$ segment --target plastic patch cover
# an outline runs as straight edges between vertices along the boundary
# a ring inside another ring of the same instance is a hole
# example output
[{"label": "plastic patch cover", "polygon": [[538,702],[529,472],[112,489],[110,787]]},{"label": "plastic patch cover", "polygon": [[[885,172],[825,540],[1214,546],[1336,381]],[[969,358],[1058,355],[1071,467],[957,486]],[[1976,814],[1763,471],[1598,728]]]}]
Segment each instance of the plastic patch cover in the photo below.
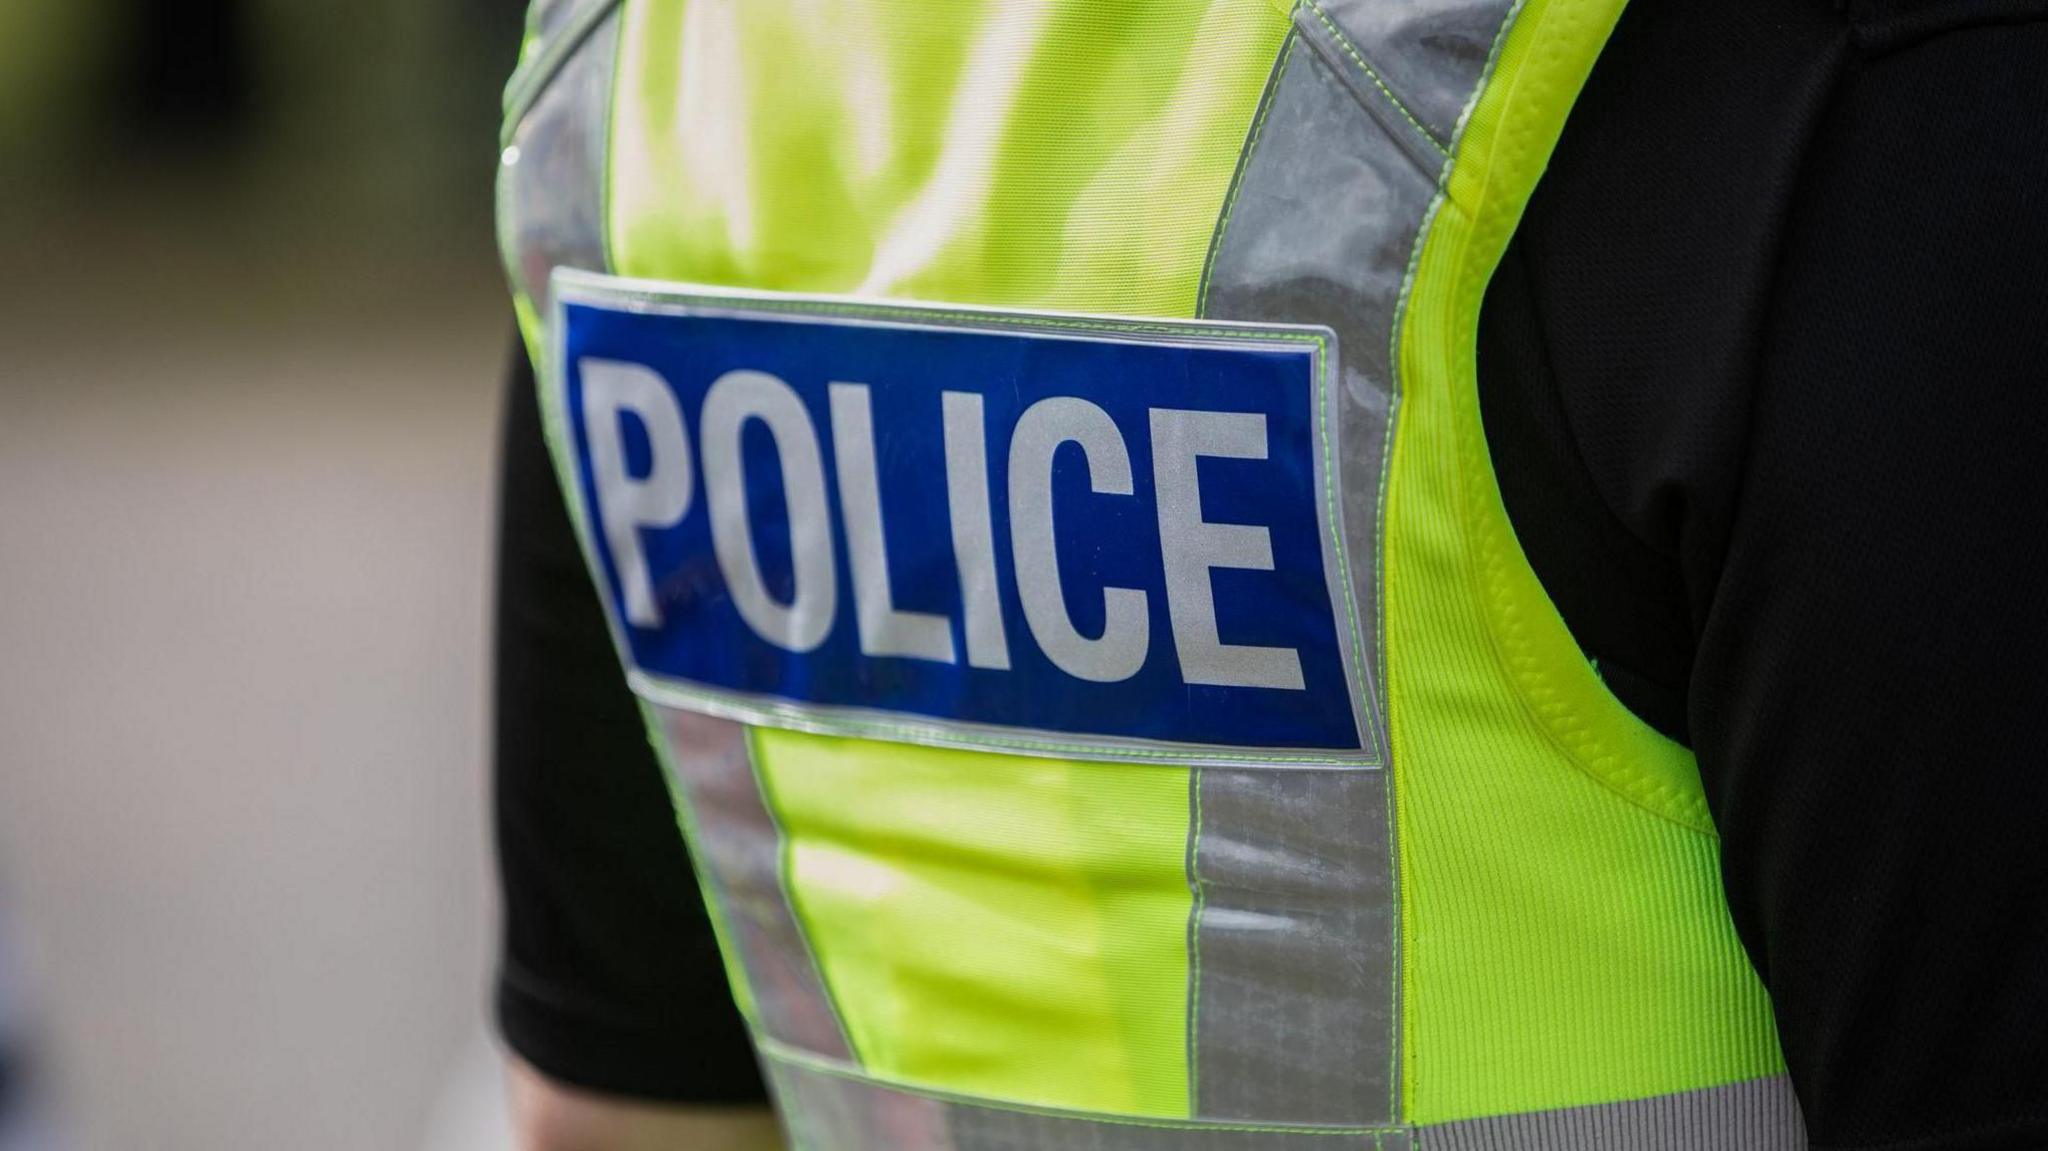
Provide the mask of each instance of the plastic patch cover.
[{"label": "plastic patch cover", "polygon": [[1334,336],[1324,328],[1057,315],[736,291],[630,280],[558,270],[543,401],[557,462],[633,688],[656,702],[767,725],[834,734],[1060,757],[1313,768],[1373,767],[1382,763],[1335,489]]}]

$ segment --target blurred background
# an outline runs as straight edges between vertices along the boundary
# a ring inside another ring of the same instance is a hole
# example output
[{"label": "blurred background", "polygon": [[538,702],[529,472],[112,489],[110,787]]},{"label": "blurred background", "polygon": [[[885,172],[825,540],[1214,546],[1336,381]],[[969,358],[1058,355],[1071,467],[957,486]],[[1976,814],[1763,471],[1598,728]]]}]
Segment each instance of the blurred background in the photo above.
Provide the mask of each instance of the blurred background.
[{"label": "blurred background", "polygon": [[0,1147],[140,1150],[504,1148],[496,1072],[484,1022],[492,935],[485,765],[491,494],[498,387],[511,329],[490,240],[498,91],[517,53],[522,5],[515,0],[5,0],[0,3],[0,952],[0,1110],[39,1117],[0,1130]]}]

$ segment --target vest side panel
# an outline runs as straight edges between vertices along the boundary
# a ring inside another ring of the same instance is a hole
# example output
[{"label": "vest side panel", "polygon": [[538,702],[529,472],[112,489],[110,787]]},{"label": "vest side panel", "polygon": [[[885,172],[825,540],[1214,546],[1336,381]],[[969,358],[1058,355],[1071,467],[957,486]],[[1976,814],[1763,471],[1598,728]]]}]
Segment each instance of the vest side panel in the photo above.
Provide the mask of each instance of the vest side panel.
[{"label": "vest side panel", "polygon": [[[1388,1123],[1399,1117],[1399,937],[1391,783],[1384,771],[1354,777],[1288,778],[1200,773],[1197,784],[1203,818],[1196,872],[1206,897],[1200,917],[1201,1026],[1228,1032],[1197,1065],[1203,1104],[1245,1106],[1212,1083],[1282,1095],[1323,1092],[1325,1100],[1300,1100],[1325,1121]],[[1365,685],[1369,713],[1381,714],[1380,517],[1388,438],[1399,406],[1390,352],[1407,257],[1433,197],[1445,154],[1421,136],[1403,98],[1383,85],[1338,24],[1313,7],[1302,7],[1218,235],[1204,298],[1204,315],[1214,318],[1318,323],[1337,333],[1341,380],[1335,417],[1345,542],[1369,652]],[[1283,981],[1266,974],[1274,945],[1240,927],[1261,904],[1295,912],[1290,973]],[[1275,885],[1269,858],[1275,847],[1310,851],[1284,874],[1317,878],[1324,899],[1311,884]],[[1314,812],[1292,834],[1274,826],[1272,811]],[[1262,1075],[1232,1065],[1257,1064]]]},{"label": "vest side panel", "polygon": [[1768,1003],[1729,922],[1719,878],[1719,853],[1690,756],[1640,723],[1601,687],[1517,548],[1489,463],[1477,398],[1474,350],[1481,295],[1621,4],[1530,0],[1508,27],[1419,250],[1398,351],[1404,402],[1390,485],[1386,599],[1390,704],[1400,825],[1408,1120],[1424,1124],[1637,1099],[1761,1079],[1782,1070]]}]

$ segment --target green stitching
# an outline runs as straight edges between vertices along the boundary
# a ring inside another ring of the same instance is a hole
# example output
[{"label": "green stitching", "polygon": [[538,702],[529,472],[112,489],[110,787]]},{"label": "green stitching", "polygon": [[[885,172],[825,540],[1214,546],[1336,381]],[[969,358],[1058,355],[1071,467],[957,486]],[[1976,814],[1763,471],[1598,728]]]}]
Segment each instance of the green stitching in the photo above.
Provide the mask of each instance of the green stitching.
[{"label": "green stitching", "polygon": [[[1174,765],[1204,758],[1203,749],[1195,745],[1163,749],[1129,748],[1060,742],[977,731],[954,736],[941,720],[928,725],[900,724],[834,714],[817,727],[797,726],[757,717],[779,715],[775,710],[732,699],[731,695],[634,669],[629,677],[636,692],[657,705],[718,708],[714,714],[740,713],[742,722],[821,734],[878,739],[969,750],[995,748],[1035,753],[1068,754],[1085,759],[1151,761]],[[1215,756],[1234,766],[1256,766],[1260,764],[1315,764],[1344,769],[1369,770],[1381,766],[1378,758],[1346,758],[1334,755],[1279,756],[1235,753],[1238,749],[1217,747]],[[663,694],[684,701],[679,704],[660,698]]]},{"label": "green stitching", "polygon": [[[1354,660],[1362,676],[1369,676],[1353,584],[1350,577],[1348,551],[1341,546],[1343,536],[1335,485],[1336,460],[1331,446],[1328,414],[1329,378],[1336,368],[1328,363],[1326,341],[1317,341],[1325,357],[1318,385],[1318,424],[1322,438],[1326,501],[1333,551],[1337,559],[1351,632],[1350,641]],[[1241,190],[1243,178],[1262,137],[1267,119],[1300,41],[1298,32],[1291,32],[1242,155],[1204,269],[1197,312],[1206,313],[1214,268]],[[1378,707],[1376,698],[1364,708],[1365,724],[1376,747],[1379,742]],[[1385,463],[1381,482],[1378,486],[1379,500],[1384,500]],[[1391,435],[1392,419],[1390,414],[1387,436]],[[1376,566],[1380,548],[1375,547]]]},{"label": "green stitching", "polygon": [[504,121],[501,127],[500,146],[509,146],[524,117],[574,54],[618,4],[621,0],[602,0],[585,9],[531,60],[530,67],[519,69],[508,84],[502,102]]},{"label": "green stitching", "polygon": [[1453,130],[1452,148],[1460,142],[1472,114],[1479,102],[1481,95],[1492,80],[1509,32],[1524,7],[1525,0],[1513,0],[1498,26],[1480,75],[1460,113]]},{"label": "green stitching", "polygon": [[[1320,367],[1318,394],[1318,425],[1321,433],[1324,462],[1325,500],[1331,535],[1332,549],[1335,553],[1350,630],[1349,640],[1352,648],[1352,658],[1363,677],[1367,672],[1355,593],[1339,513],[1340,501],[1336,491],[1338,463],[1331,444],[1329,415],[1330,399],[1329,390],[1330,378],[1336,370],[1325,355]],[[1372,701],[1362,710],[1366,726],[1372,732],[1374,749],[1379,750],[1378,725]],[[1379,487],[1384,490],[1384,476]]]},{"label": "green stitching", "polygon": [[[1390,679],[1385,621],[1387,617],[1384,567],[1387,502],[1393,463],[1394,440],[1401,404],[1401,335],[1425,243],[1441,205],[1447,200],[1449,183],[1456,160],[1454,153],[1446,152],[1447,162],[1437,176],[1438,191],[1418,228],[1394,307],[1389,339],[1390,407],[1383,444],[1383,475],[1376,504],[1381,546],[1375,549],[1375,583],[1381,599],[1380,668]],[[1390,860],[1395,882],[1395,925],[1390,934],[1396,976],[1391,983],[1389,1063],[1389,1113],[1398,1114],[1402,1089],[1401,1066],[1402,991],[1409,977],[1405,965],[1405,920],[1401,897],[1399,838],[1396,807],[1398,796],[1391,770],[1391,731],[1384,756],[1389,766],[1387,801],[1385,807]],[[1514,0],[1497,28],[1482,72],[1460,113],[1453,132],[1452,150],[1460,144],[1473,112],[1487,86],[1492,82],[1505,43],[1526,0]],[[1413,1133],[1414,1151],[1423,1151],[1423,1132],[1419,1129]],[[1390,694],[1386,704],[1391,714]]]},{"label": "green stitching", "polygon": [[980,1098],[878,1078],[853,1067],[788,1046],[765,1035],[755,1035],[756,1050],[767,1059],[821,1074],[873,1087],[962,1106],[1051,1119],[1172,1131],[1294,1135],[1314,1137],[1381,1138],[1387,1133],[1404,1133],[1402,1127],[1327,1127],[1275,1124],[1199,1122],[1108,1113],[1077,1112],[1008,1101]]},{"label": "green stitching", "polygon": [[[1390,407],[1384,436],[1382,458],[1383,475],[1376,504],[1381,546],[1375,549],[1375,582],[1381,602],[1382,629],[1379,637],[1382,672],[1388,681],[1386,703],[1391,715],[1391,669],[1388,644],[1385,564],[1388,500],[1394,463],[1395,436],[1401,404],[1401,336],[1426,239],[1442,204],[1446,202],[1449,173],[1456,160],[1449,160],[1440,175],[1437,192],[1419,224],[1401,285],[1395,301],[1389,335]],[[1395,926],[1391,935],[1396,975],[1390,982],[1390,1034],[1388,1072],[1390,1113],[1398,1114],[1401,1093],[1402,995],[1408,980],[1404,953],[1406,923],[1400,894],[1399,835],[1396,808],[1399,793],[1390,770],[1386,806],[1390,856],[1395,875]],[[1391,730],[1384,758],[1391,764]]]},{"label": "green stitching", "polygon": [[1188,874],[1193,897],[1188,928],[1188,944],[1190,968],[1188,1018],[1188,1047],[1187,1062],[1189,1114],[1199,1114],[1199,1029],[1201,974],[1200,928],[1205,902],[1205,890],[1200,874],[1199,854],[1202,819],[1201,802],[1201,768],[1190,768],[1190,787],[1193,810],[1188,852]]},{"label": "green stitching", "polygon": [[[723,296],[707,292],[690,298],[739,310],[801,315],[825,314],[871,318],[942,320],[1030,330],[1073,330],[1310,345],[1316,352],[1318,424],[1322,440],[1325,504],[1345,607],[1353,662],[1367,675],[1359,615],[1342,536],[1335,485],[1336,462],[1330,438],[1329,413],[1331,377],[1336,371],[1323,330],[1210,326],[1130,320],[1089,320],[1053,315],[976,312],[878,304]],[[988,748],[1043,754],[1063,754],[1100,760],[1179,764],[1202,758],[1200,748],[1143,749],[1070,743],[981,732],[953,736],[941,723],[919,726],[835,715],[820,729],[822,733],[975,749]],[[1376,708],[1363,709],[1365,730],[1372,735],[1372,753],[1361,756],[1230,754],[1227,761],[1245,766],[1299,764],[1370,770],[1384,766]],[[581,290],[596,301],[617,300],[656,305],[673,305],[678,297],[641,289],[617,287],[572,275],[554,286],[558,312],[571,301],[563,286]],[[636,683],[688,702],[734,707],[731,695],[636,671]],[[774,711],[738,700],[750,723]],[[557,456],[565,492],[580,492],[580,487]],[[551,360],[546,385],[550,392],[559,392],[558,365]],[[599,571],[586,524],[581,526],[586,545],[586,562]],[[570,499],[572,513],[581,519],[580,500]]]},{"label": "green stitching", "polygon": [[1426,128],[1422,125],[1365,59],[1352,42],[1324,12],[1316,0],[1303,0],[1303,7],[1314,14],[1337,43],[1410,126],[1434,149],[1448,158],[1449,150]]},{"label": "green stitching", "polygon": [[[981,312],[814,300],[791,301],[692,293],[691,298],[740,310],[798,314],[847,315],[870,318],[943,320],[1012,328],[1093,331],[1166,336],[1200,336],[1213,339],[1312,344],[1326,351],[1327,339],[1320,331],[1279,329],[1271,327],[1228,327],[1126,320],[1090,320],[1052,315]],[[565,281],[599,298],[654,304],[675,304],[677,297],[641,290],[600,285],[571,276]]]},{"label": "green stitching", "polygon": [[[1437,212],[1448,196],[1441,185],[1418,229],[1395,305],[1389,341],[1390,373],[1393,378],[1393,393],[1383,452],[1383,467],[1387,469],[1380,488],[1379,509],[1383,545],[1374,555],[1383,622],[1388,617],[1384,565],[1387,501],[1393,469],[1394,437],[1400,405],[1401,336],[1426,237],[1432,229]],[[1389,1067],[1390,1110],[1398,1108],[1400,1089],[1403,991],[1409,981],[1404,952],[1406,924],[1399,877],[1399,835],[1396,808],[1399,795],[1390,770],[1386,808],[1390,848],[1395,870],[1396,925],[1393,934],[1397,977],[1391,981]],[[1385,624],[1380,635],[1382,667],[1391,679]],[[1385,759],[1392,763],[1391,733]],[[1391,713],[1390,686],[1387,705]]]},{"label": "green stitching", "polygon": [[1206,315],[1215,266],[1242,188],[1243,180],[1262,137],[1268,117],[1286,75],[1299,42],[1299,33],[1291,30],[1241,156],[1203,268],[1195,311],[1197,315]]}]

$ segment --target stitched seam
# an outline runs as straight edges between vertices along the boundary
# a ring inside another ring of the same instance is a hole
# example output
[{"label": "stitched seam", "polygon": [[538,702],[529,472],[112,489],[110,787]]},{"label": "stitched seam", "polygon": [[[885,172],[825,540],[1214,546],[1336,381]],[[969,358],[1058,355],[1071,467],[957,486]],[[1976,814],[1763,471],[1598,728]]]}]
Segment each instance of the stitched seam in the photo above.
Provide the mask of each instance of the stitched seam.
[{"label": "stitched seam", "polygon": [[1448,158],[1449,150],[1418,120],[1371,66],[1353,43],[1329,17],[1315,0],[1303,0],[1303,7],[1312,12],[1334,39],[1339,47],[1354,63],[1410,126],[1434,149]]},{"label": "stitched seam", "polygon": [[[1342,540],[1335,485],[1336,461],[1329,428],[1329,392],[1333,370],[1327,338],[1323,333],[1084,320],[1047,316],[1016,316],[879,305],[720,298],[706,298],[747,310],[804,315],[820,314],[878,318],[943,319],[997,326],[1162,335],[1195,335],[1221,339],[1243,339],[1313,346],[1317,352],[1317,418],[1322,440],[1325,512],[1334,542]],[[1198,747],[1152,751],[963,733],[953,742],[957,745],[1081,753],[1095,758],[1179,762],[1202,755]],[[874,732],[906,742],[926,742],[932,735],[946,730],[942,724],[914,726],[850,717],[822,717],[817,721],[843,733]],[[1345,548],[1336,547],[1337,577],[1342,587],[1353,662],[1366,674],[1360,621]],[[1247,754],[1230,756],[1241,763],[1361,763],[1328,755],[1283,756]],[[673,680],[651,675],[642,669],[641,676],[678,696],[715,701],[720,697]],[[618,298],[655,303],[671,302],[657,294],[645,291],[606,289],[601,293]],[[1372,706],[1365,707],[1361,742],[1370,732],[1377,750],[1379,725]],[[912,733],[924,733],[927,740],[916,739]]]},{"label": "stitched seam", "polygon": [[1196,308],[1196,315],[1206,314],[1215,267],[1247,173],[1260,143],[1271,111],[1299,44],[1299,34],[1291,30],[1253,125],[1229,190],[1202,273]]},{"label": "stitched seam", "polygon": [[517,74],[507,89],[504,99],[504,118],[500,139],[501,146],[509,146],[520,123],[574,55],[619,4],[622,0],[597,0],[555,39],[545,46],[530,68],[523,76]]},{"label": "stitched seam", "polygon": [[[1537,666],[1528,651],[1526,618],[1504,592],[1509,562],[1505,548],[1514,546],[1511,527],[1503,538],[1472,522],[1480,518],[1471,491],[1459,492],[1459,515],[1466,520],[1476,548],[1470,579],[1485,608],[1486,636],[1496,662],[1505,672],[1515,700],[1537,730],[1579,773],[1624,803],[1709,840],[1719,838],[1706,812],[1693,802],[1678,810],[1680,795],[1671,785],[1652,779],[1640,769],[1621,762],[1585,720],[1557,703],[1557,688],[1550,670]],[[1472,446],[1462,442],[1457,447],[1461,470],[1469,474],[1476,470]],[[1470,237],[1457,256],[1462,275],[1469,275]]]},{"label": "stitched seam", "polygon": [[[1153,323],[1139,321],[1085,320],[1049,315],[1015,315],[997,312],[975,312],[869,304],[834,303],[827,301],[784,301],[764,298],[707,296],[709,302],[738,309],[803,315],[818,314],[897,319],[939,319],[1001,327],[1036,328],[1168,336],[1191,335],[1220,339],[1309,344],[1326,353],[1327,340],[1318,332]],[[672,304],[675,299],[654,293],[629,289],[606,288],[599,290],[607,297],[659,304]]]},{"label": "stitched seam", "polygon": [[[1206,315],[1214,282],[1214,271],[1250,166],[1256,156],[1268,119],[1301,43],[1300,31],[1290,31],[1233,178],[1203,272],[1196,313]],[[1391,758],[1391,732],[1381,732],[1384,704],[1385,631],[1384,622],[1375,638],[1382,674],[1371,675],[1372,667],[1365,661],[1346,547],[1338,550],[1357,664],[1365,681],[1361,686],[1368,696],[1364,710],[1373,731],[1383,764]],[[1190,879],[1195,889],[1195,907],[1189,933],[1193,988],[1190,1012],[1190,1096],[1192,1112],[1198,1099],[1199,1005],[1200,971],[1199,923],[1205,905],[1206,887],[1199,874],[1201,767],[1193,769],[1196,833],[1190,848]],[[1384,547],[1386,478],[1391,464],[1391,444],[1398,406],[1398,396],[1390,397],[1390,409],[1383,433],[1382,474],[1375,495],[1374,587],[1377,591]],[[1398,1115],[1399,1025],[1400,980],[1397,975],[1389,980],[1388,1070],[1388,1116]],[[1384,811],[1390,868],[1396,851],[1392,785],[1388,784]],[[1317,412],[1329,460],[1327,396]],[[1389,930],[1390,950],[1398,973],[1399,952],[1398,923]],[[1333,503],[1330,516],[1334,541],[1341,541],[1341,525]],[[1335,477],[1326,477],[1326,503],[1332,498],[1328,487]],[[1375,1151],[1383,1146],[1381,1137],[1374,1135]]]},{"label": "stitched seam", "polygon": [[[1318,358],[1317,418],[1322,442],[1325,508],[1349,626],[1347,639],[1352,651],[1352,661],[1359,668],[1361,679],[1368,674],[1354,586],[1340,512],[1340,500],[1337,490],[1339,464],[1332,439],[1329,392],[1335,365],[1330,362],[1325,341],[1317,340],[1321,353]],[[1386,757],[1379,743],[1379,721],[1375,714],[1376,700],[1368,698],[1359,710],[1370,733],[1372,746]],[[1383,456],[1383,476],[1379,487],[1383,498],[1385,465]],[[1375,563],[1381,549],[1375,546]],[[1360,684],[1370,692],[1371,684]]]},{"label": "stitched seam", "polygon": [[[1384,566],[1388,540],[1387,509],[1395,471],[1395,434],[1401,407],[1402,337],[1423,250],[1439,210],[1448,199],[1447,186],[1451,164],[1447,163],[1437,191],[1418,228],[1393,310],[1389,338],[1389,358],[1392,395],[1382,451],[1383,473],[1379,489],[1380,546],[1375,549],[1375,581],[1381,601],[1381,666],[1386,680],[1388,731],[1384,755],[1391,774],[1394,756],[1391,731],[1392,703],[1392,677],[1388,646],[1389,586]],[[1405,966],[1409,924],[1400,877],[1398,817],[1399,788],[1390,774],[1387,790],[1386,817],[1395,882],[1393,899],[1397,918],[1391,934],[1396,941],[1393,951],[1396,975],[1391,987],[1389,1062],[1390,1113],[1396,1115],[1406,1083],[1399,1077],[1404,1070],[1412,1071],[1412,1064],[1405,1060],[1404,999],[1413,979]]]},{"label": "stitched seam", "polygon": [[1199,857],[1204,819],[1201,784],[1204,770],[1198,766],[1190,770],[1192,809],[1188,856],[1188,872],[1194,898],[1189,923],[1190,983],[1188,1021],[1189,1043],[1188,1066],[1190,1115],[1199,1115],[1199,1026],[1201,978],[1200,924],[1206,908],[1206,882],[1201,878]]},{"label": "stitched seam", "polygon": [[[1513,0],[1504,13],[1490,44],[1488,55],[1478,78],[1466,100],[1453,127],[1451,145],[1454,150],[1462,140],[1466,129],[1482,95],[1495,76],[1499,60],[1509,34],[1525,5],[1526,0]],[[1447,167],[1443,176],[1447,186],[1448,174]]]},{"label": "stitched seam", "polygon": [[[888,721],[826,715],[814,717],[818,727],[794,729],[867,738],[877,738],[922,745],[965,748],[1000,748],[1038,753],[1064,753],[1101,760],[1123,759],[1178,764],[1210,754],[1221,756],[1234,765],[1283,764],[1318,764],[1340,769],[1369,770],[1379,766],[1373,761],[1312,754],[1283,756],[1243,753],[1234,748],[1195,745],[1158,749],[1112,747],[973,732],[956,734],[941,721],[935,720],[930,724],[895,724]],[[728,704],[728,696],[635,668],[634,692],[658,706],[688,706],[693,703]],[[774,710],[743,703],[741,709],[752,715],[775,715]],[[780,727],[773,719],[749,719],[744,722]],[[799,705],[793,705],[791,711],[808,710]],[[663,695],[683,701],[674,704]]]},{"label": "stitched seam", "polygon": [[1107,1113],[1081,1112],[962,1095],[879,1078],[855,1068],[790,1047],[765,1036],[756,1035],[756,1045],[763,1056],[772,1061],[883,1089],[973,1108],[1076,1122],[1175,1131],[1273,1134],[1341,1138],[1373,1137],[1376,1141],[1388,1132],[1401,1133],[1401,1127],[1332,1126],[1328,1127],[1274,1124],[1200,1122]]}]

